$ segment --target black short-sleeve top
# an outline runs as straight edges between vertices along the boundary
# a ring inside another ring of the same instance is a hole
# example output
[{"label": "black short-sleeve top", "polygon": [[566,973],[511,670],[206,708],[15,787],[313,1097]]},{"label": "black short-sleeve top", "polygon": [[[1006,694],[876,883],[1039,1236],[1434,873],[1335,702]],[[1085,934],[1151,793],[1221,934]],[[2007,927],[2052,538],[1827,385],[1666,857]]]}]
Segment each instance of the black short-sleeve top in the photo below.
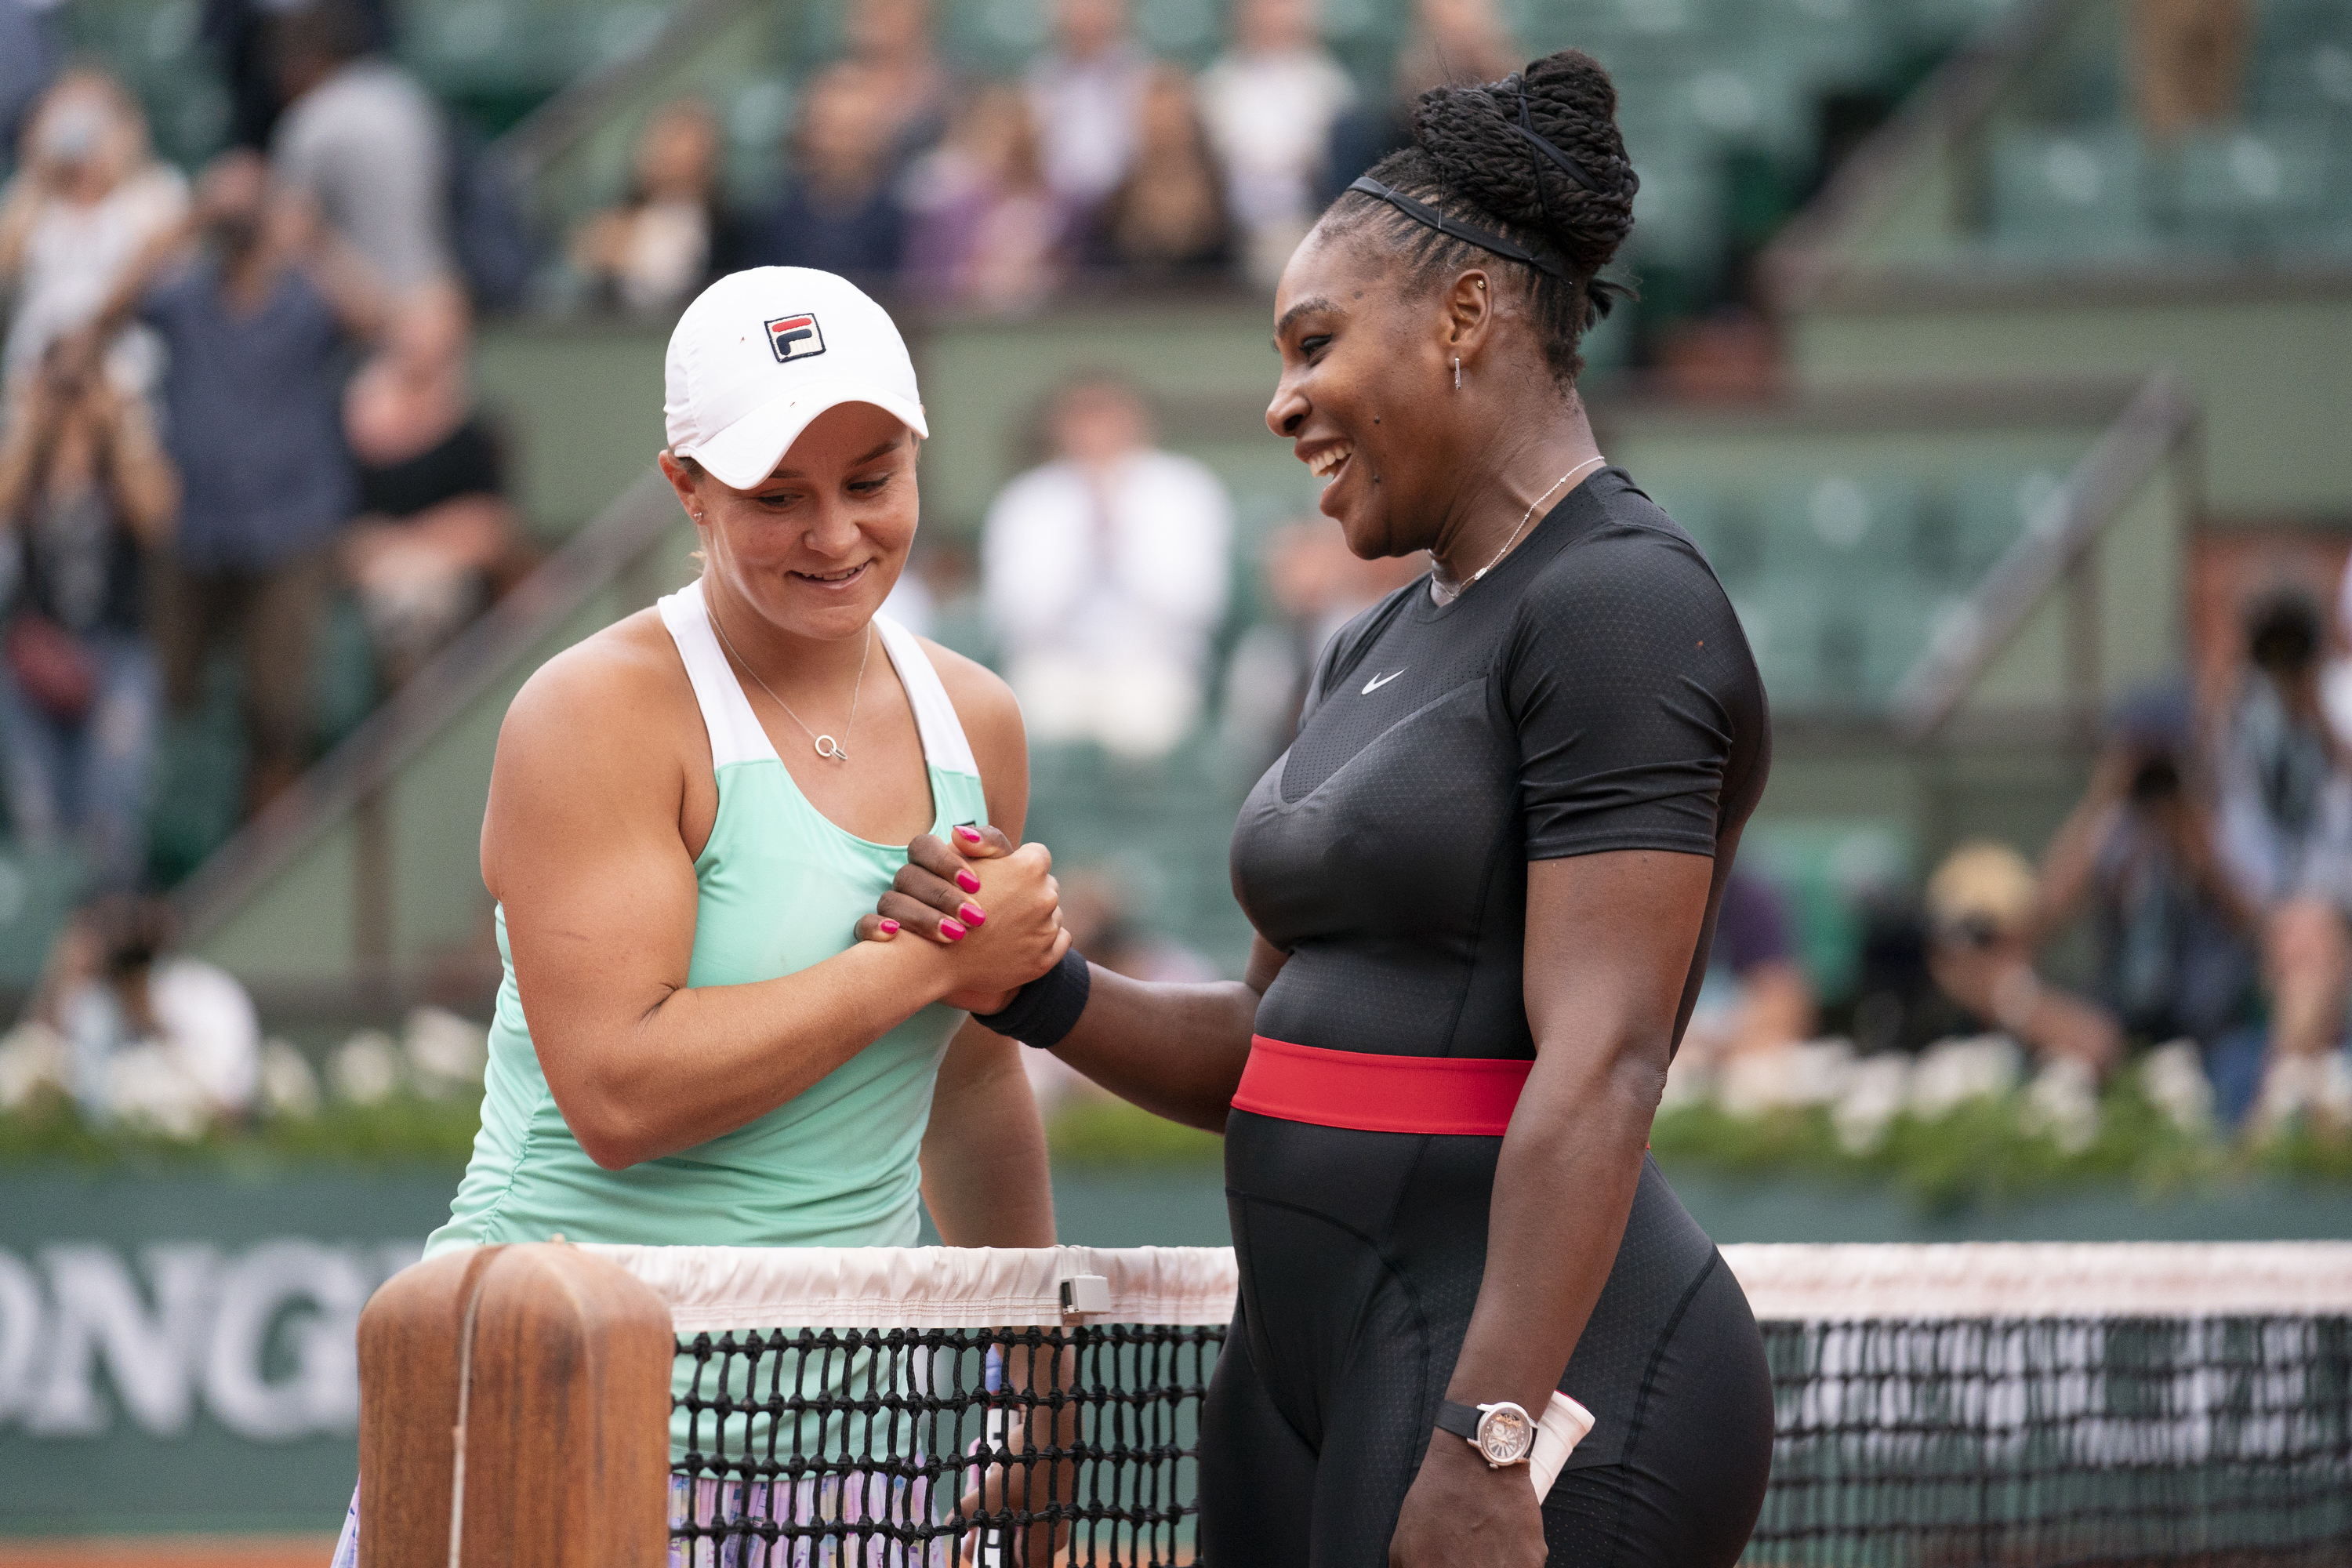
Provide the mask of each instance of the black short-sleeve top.
[{"label": "black short-sleeve top", "polygon": [[1259,1005],[1256,1032],[1296,1044],[1394,1055],[1528,1058],[1534,1051],[1522,995],[1528,861],[1641,848],[1706,856],[1716,862],[1705,927],[1688,969],[1683,1019],[1705,973],[1717,910],[1742,826],[1762,793],[1769,763],[1769,710],[1754,660],[1724,590],[1694,542],[1617,468],[1605,468],[1570,493],[1484,578],[1440,606],[1423,578],[1388,596],[1335,636],[1319,660],[1294,743],[1256,784],[1241,811],[1230,854],[1235,893],[1259,933],[1291,956]]}]

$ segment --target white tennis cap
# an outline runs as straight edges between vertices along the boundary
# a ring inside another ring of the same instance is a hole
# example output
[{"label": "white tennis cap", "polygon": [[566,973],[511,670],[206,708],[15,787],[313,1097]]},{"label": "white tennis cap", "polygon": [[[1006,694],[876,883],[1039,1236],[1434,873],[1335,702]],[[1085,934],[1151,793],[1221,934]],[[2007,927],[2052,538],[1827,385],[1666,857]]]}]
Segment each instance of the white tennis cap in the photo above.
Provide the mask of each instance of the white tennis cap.
[{"label": "white tennis cap", "polygon": [[846,279],[832,273],[802,268],[765,267],[728,274],[710,284],[688,307],[671,334],[666,359],[666,424],[672,453],[694,458],[723,483],[737,489],[751,489],[770,475],[807,425],[825,410],[844,403],[868,403],[896,416],[919,437],[929,436],[910,357],[896,324],[879,305]]}]

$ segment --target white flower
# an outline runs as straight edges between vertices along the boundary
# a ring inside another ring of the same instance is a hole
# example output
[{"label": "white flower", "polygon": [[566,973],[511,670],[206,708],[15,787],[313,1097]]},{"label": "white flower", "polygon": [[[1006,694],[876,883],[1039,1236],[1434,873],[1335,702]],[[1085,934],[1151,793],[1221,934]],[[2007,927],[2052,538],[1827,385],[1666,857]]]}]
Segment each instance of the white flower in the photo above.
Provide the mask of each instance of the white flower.
[{"label": "white flower", "polygon": [[110,1055],[104,1066],[104,1097],[109,1114],[125,1124],[184,1142],[201,1137],[210,1120],[211,1104],[202,1087],[184,1069],[173,1053],[158,1045],[142,1044],[118,1049]]},{"label": "white flower", "polygon": [[259,1069],[260,1096],[264,1109],[270,1115],[307,1119],[318,1113],[321,1098],[318,1077],[299,1050],[282,1039],[273,1037],[263,1042]]},{"label": "white flower", "polygon": [[2140,1068],[2141,1092],[2179,1130],[2195,1135],[2210,1131],[2214,1119],[2214,1094],[2203,1068],[2199,1050],[2193,1042],[2182,1038],[2159,1047],[2148,1053]]},{"label": "white flower", "polygon": [[2046,1064],[2028,1090],[2021,1120],[2028,1129],[2046,1136],[2063,1152],[2074,1156],[2088,1149],[2096,1137],[2099,1122],[2095,1072],[2085,1064],[2070,1058],[2055,1058]]},{"label": "white flower", "polygon": [[336,1098],[358,1105],[373,1105],[390,1097],[398,1089],[402,1073],[401,1060],[392,1037],[375,1029],[357,1032],[331,1056],[326,1075]]},{"label": "white flower", "polygon": [[1702,1053],[1692,1049],[1686,1038],[1682,1049],[1678,1050],[1670,1064],[1659,1107],[1662,1111],[1707,1100],[1714,1091],[1717,1076],[1715,1064],[1702,1058]]},{"label": "white flower", "polygon": [[2000,1097],[2015,1087],[2020,1074],[2022,1053],[2014,1040],[2005,1035],[1996,1034],[1939,1041],[1923,1052],[1911,1076],[1909,1109],[1916,1115],[1932,1121],[1971,1100]]},{"label": "white flower", "polygon": [[37,1021],[27,1021],[0,1037],[0,1110],[17,1110],[45,1089],[64,1089],[68,1043],[54,1028]]},{"label": "white flower", "polygon": [[1895,1117],[1905,1108],[1913,1064],[1900,1053],[1886,1050],[1856,1062],[1832,1112],[1840,1144],[1849,1152],[1858,1155],[1870,1153],[1881,1145]]},{"label": "white flower", "polygon": [[1737,1116],[1754,1116],[1777,1108],[1828,1104],[1836,1099],[1854,1061],[1851,1041],[1832,1037],[1735,1055],[1723,1065],[1717,1096],[1725,1110]]},{"label": "white flower", "polygon": [[404,1048],[408,1068],[420,1092],[437,1098],[461,1084],[481,1083],[488,1058],[488,1028],[440,1007],[420,1006],[410,1012],[404,1025]]}]

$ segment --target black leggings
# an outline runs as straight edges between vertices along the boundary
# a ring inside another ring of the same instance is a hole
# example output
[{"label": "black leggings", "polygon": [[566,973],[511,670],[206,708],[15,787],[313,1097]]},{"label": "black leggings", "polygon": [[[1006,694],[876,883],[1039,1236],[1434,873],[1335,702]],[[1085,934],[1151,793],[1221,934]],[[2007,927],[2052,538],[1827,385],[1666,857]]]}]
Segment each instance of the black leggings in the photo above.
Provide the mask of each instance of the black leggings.
[{"label": "black leggings", "polygon": [[[1497,1139],[1358,1132],[1234,1113],[1228,1127],[1229,1197],[1243,1286],[1233,1332],[1212,1383],[1202,1429],[1202,1561],[1212,1568],[1384,1568],[1398,1513],[1421,1461],[1477,1293]],[[1727,1568],[1738,1559],[1760,1508],[1769,1464],[1773,1411],[1761,1340],[1738,1283],[1647,1161],[1619,1259],[1559,1386],[1595,1412],[1596,1425],[1549,1492],[1543,1510],[1549,1568]]]}]

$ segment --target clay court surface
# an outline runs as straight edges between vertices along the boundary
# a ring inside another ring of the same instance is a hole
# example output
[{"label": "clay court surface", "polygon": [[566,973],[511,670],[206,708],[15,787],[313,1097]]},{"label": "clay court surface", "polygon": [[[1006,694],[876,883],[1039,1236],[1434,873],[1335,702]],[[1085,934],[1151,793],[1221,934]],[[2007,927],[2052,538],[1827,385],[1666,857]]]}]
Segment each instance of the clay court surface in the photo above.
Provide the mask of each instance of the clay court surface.
[{"label": "clay court surface", "polygon": [[333,1535],[301,1536],[176,1538],[131,1538],[0,1542],[0,1568],[129,1568],[132,1564],[160,1564],[171,1568],[326,1568],[336,1542]]}]

